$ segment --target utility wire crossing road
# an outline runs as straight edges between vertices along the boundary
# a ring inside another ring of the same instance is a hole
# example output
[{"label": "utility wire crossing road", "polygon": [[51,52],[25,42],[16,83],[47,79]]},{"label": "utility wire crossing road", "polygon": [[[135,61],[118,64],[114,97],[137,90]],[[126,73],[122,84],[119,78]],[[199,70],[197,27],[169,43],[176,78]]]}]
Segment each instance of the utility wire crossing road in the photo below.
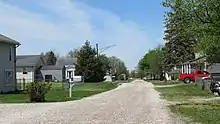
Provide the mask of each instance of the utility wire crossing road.
[{"label": "utility wire crossing road", "polygon": [[182,123],[178,118],[173,116],[167,107],[167,103],[159,98],[158,92],[154,90],[153,85],[143,81],[137,80],[131,83],[123,84],[117,88],[113,90],[90,97],[81,100],[75,101],[56,103],[32,104],[0,104],[0,124],[178,124]]}]

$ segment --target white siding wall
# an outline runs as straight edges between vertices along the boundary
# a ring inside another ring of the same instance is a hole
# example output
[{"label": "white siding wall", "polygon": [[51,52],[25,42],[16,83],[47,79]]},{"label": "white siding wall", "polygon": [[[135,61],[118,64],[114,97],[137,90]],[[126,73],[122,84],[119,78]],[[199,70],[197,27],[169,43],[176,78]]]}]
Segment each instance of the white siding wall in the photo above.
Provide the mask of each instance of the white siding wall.
[{"label": "white siding wall", "polygon": [[34,72],[30,71],[26,74],[23,74],[23,72],[18,72],[16,73],[17,77],[17,80],[21,80],[25,79],[25,82],[33,82],[34,80]]}]

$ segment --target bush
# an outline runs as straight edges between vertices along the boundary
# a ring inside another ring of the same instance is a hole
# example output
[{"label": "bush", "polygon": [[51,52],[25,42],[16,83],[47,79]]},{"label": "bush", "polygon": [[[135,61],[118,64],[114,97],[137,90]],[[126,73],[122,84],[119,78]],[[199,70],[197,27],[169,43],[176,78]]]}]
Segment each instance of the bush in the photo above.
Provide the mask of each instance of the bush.
[{"label": "bush", "polygon": [[52,84],[51,83],[39,82],[33,82],[29,84],[28,84],[26,89],[26,93],[30,96],[29,97],[30,102],[45,102],[45,97],[46,93],[48,93],[52,86]]}]

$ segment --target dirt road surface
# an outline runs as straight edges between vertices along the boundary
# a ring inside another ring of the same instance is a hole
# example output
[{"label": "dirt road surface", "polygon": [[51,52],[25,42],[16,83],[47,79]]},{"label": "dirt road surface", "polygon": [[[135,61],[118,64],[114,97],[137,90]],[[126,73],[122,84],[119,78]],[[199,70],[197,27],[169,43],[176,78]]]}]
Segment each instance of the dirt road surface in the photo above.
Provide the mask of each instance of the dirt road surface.
[{"label": "dirt road surface", "polygon": [[182,123],[178,117],[174,117],[171,113],[167,107],[167,102],[160,99],[157,91],[155,91],[152,84],[140,80],[136,80],[135,82],[123,84],[117,88],[113,90],[90,97],[81,100],[65,102],[57,103],[31,104],[0,104],[0,124],[178,124]]}]

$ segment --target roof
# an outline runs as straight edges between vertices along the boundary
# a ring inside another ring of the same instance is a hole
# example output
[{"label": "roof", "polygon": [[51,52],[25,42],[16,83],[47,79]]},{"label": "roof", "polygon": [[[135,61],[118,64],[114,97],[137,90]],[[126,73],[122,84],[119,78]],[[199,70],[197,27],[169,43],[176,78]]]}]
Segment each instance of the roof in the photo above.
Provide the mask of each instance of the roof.
[{"label": "roof", "polygon": [[190,60],[182,64],[187,64],[192,63],[190,64],[195,63],[199,60],[205,59],[206,58],[205,54],[204,56],[201,56],[195,59],[191,60]]},{"label": "roof", "polygon": [[9,44],[20,45],[20,43],[16,41],[5,36],[1,34],[0,35],[0,42],[6,43]]},{"label": "roof", "polygon": [[[65,65],[74,65],[75,61],[75,59],[71,58],[61,58],[57,60],[56,65],[47,66],[43,66],[41,70],[59,70],[63,69]],[[71,66],[70,68],[72,68]]]},{"label": "roof", "polygon": [[57,66],[72,65],[74,65],[76,61],[74,58],[59,58],[61,59],[57,60],[56,65]]},{"label": "roof", "polygon": [[208,67],[207,71],[211,73],[220,73],[220,63],[214,63]]},{"label": "roof", "polygon": [[16,65],[17,67],[22,66],[33,66],[33,67],[37,65],[37,64],[41,58],[41,55],[20,55],[18,56],[17,57]]},{"label": "roof", "polygon": [[62,70],[63,68],[63,66],[55,66],[51,65],[53,66],[43,66],[41,70]]}]

